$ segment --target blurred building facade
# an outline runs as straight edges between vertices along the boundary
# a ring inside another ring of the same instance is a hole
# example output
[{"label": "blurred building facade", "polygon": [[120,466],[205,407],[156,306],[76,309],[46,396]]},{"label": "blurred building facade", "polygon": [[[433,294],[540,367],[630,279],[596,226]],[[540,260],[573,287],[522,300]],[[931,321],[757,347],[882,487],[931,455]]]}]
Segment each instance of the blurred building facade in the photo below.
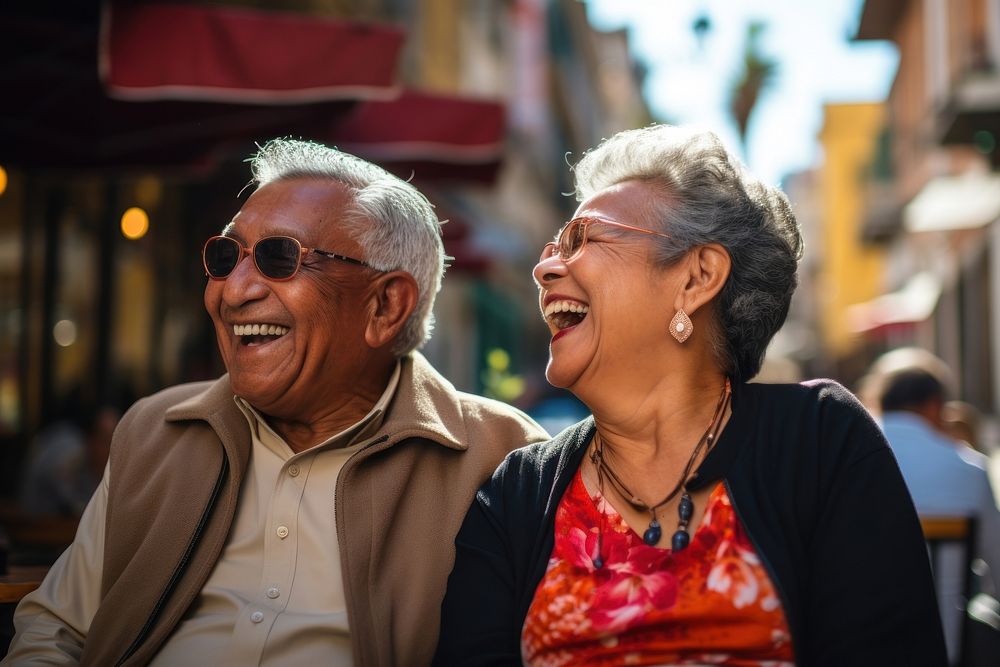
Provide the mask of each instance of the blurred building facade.
[{"label": "blurred building facade", "polygon": [[[87,164],[88,152],[71,162],[60,146],[75,147],[68,135],[61,143],[44,133],[52,148],[26,153],[11,132],[0,134],[0,175],[6,183],[0,196],[0,331],[0,495],[10,495],[26,441],[46,420],[50,407],[76,387],[102,401],[127,401],[170,384],[215,376],[222,371],[209,321],[201,303],[204,280],[198,252],[204,239],[220,230],[244,200],[237,195],[249,179],[244,160],[256,143],[274,136],[303,136],[341,145],[409,178],[428,195],[443,220],[446,252],[455,257],[438,300],[436,333],[424,352],[460,388],[491,393],[509,401],[528,401],[539,390],[548,336],[539,316],[530,271],[538,252],[574,208],[566,162],[614,131],[651,122],[640,92],[642,71],[629,55],[625,32],[599,33],[588,24],[585,4],[569,0],[419,0],[296,0],[268,3],[237,0],[225,3],[181,3],[182,8],[237,10],[254,19],[280,15],[340,21],[361,31],[384,28],[404,34],[394,83],[395,103],[430,102],[466,114],[469,126],[481,128],[498,108],[501,127],[495,148],[463,141],[460,122],[453,122],[454,146],[396,140],[398,128],[364,124],[364,98],[254,107],[254,120],[268,120],[241,133],[229,122],[224,145],[208,135],[196,137],[211,159],[161,163],[151,150],[124,164]],[[21,43],[34,43],[37,31],[50,36],[49,52],[8,58],[14,68],[24,59],[54,69],[70,47],[53,42],[61,36],[93,38],[100,19],[98,6],[60,14],[41,2],[35,9],[6,9],[9,25],[22,28]],[[148,230],[132,239],[123,236],[120,218],[132,206],[148,213]],[[300,118],[307,113],[334,120],[332,134],[313,136]],[[161,153],[180,144],[161,132]],[[419,133],[425,119],[399,116]],[[92,59],[75,63],[79,68],[99,66],[96,48]],[[0,118],[0,124],[29,123],[23,116]],[[145,112],[167,102],[143,101]],[[282,130],[282,118],[297,118]]]},{"label": "blurred building facade", "polygon": [[835,362],[838,377],[849,377],[858,371],[850,367],[851,360],[857,358],[859,340],[855,335],[850,306],[872,299],[880,293],[883,253],[881,248],[862,243],[861,227],[866,205],[865,181],[876,149],[876,141],[884,121],[884,107],[880,104],[829,104],[824,106],[824,123],[820,133],[820,141],[825,157],[820,173],[824,225],[821,244],[823,259],[817,282],[824,347],[830,360]]},{"label": "blurred building facade", "polygon": [[996,145],[1000,136],[1000,3],[996,0],[866,0],[856,40],[891,40],[899,48],[900,62],[888,101],[884,125],[875,146],[873,165],[867,187],[866,212],[861,220],[861,241],[885,253],[878,297],[857,304],[852,311],[852,323],[867,355],[904,344],[916,344],[936,352],[956,373],[962,398],[988,414],[1000,413],[1000,232],[1000,154]]}]

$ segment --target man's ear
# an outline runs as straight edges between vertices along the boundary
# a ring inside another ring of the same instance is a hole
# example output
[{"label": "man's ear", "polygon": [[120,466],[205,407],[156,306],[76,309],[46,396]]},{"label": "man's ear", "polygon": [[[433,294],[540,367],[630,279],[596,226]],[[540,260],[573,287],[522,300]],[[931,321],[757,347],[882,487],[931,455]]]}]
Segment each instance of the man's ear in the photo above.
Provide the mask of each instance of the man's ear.
[{"label": "man's ear", "polygon": [[392,342],[399,334],[415,308],[418,299],[419,289],[413,276],[403,271],[395,271],[380,275],[373,284],[370,317],[365,333],[366,341],[372,348],[380,348]]},{"label": "man's ear", "polygon": [[678,294],[674,308],[679,309],[683,308],[689,316],[696,312],[700,307],[709,302],[721,291],[731,272],[732,260],[725,247],[717,243],[710,243],[692,248],[685,259],[687,270],[682,287]]}]

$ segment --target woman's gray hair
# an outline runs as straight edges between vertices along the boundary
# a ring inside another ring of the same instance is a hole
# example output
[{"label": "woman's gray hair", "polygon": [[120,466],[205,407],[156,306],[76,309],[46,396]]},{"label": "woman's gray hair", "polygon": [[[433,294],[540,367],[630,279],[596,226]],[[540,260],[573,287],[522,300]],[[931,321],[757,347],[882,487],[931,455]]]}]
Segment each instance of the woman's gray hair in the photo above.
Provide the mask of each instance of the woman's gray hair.
[{"label": "woman's gray hair", "polygon": [[726,248],[732,260],[731,272],[715,304],[717,331],[713,332],[713,345],[722,367],[735,381],[747,381],[759,372],[768,343],[784,322],[797,281],[797,263],[802,254],[802,237],[788,201],[783,192],[752,177],[712,132],[661,125],[620,132],[587,153],[575,166],[576,198],[581,201],[610,186],[627,181],[642,181],[662,194],[654,205],[649,227],[670,235],[670,239],[657,238],[656,265],[667,266],[680,259],[692,247],[715,242]]},{"label": "woman's gray hair", "polygon": [[352,211],[341,222],[350,236],[364,247],[366,262],[375,268],[384,271],[402,270],[413,276],[419,288],[417,304],[396,341],[394,352],[402,356],[420,347],[430,336],[433,325],[433,302],[440,288],[445,266],[445,257],[439,221],[430,202],[413,186],[377,166],[357,157],[315,142],[287,139],[274,139],[261,146],[255,156],[250,159],[253,179],[260,187],[271,182],[299,177],[329,179],[347,186],[353,194]]}]

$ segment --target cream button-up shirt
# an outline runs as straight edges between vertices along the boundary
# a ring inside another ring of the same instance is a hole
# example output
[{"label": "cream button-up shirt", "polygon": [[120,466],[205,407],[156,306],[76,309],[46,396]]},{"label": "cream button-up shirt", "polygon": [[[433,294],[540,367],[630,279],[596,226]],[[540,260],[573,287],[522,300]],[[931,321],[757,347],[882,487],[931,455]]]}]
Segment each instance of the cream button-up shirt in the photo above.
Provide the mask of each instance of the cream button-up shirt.
[{"label": "cream button-up shirt", "polygon": [[[186,615],[150,664],[158,667],[181,665],[351,665],[352,653],[336,533],[337,514],[350,508],[335,508],[335,490],[340,469],[366,438],[378,430],[399,382],[400,366],[398,362],[384,393],[362,421],[297,455],[254,408],[238,397],[234,399],[249,422],[252,441],[251,454],[229,538],[207,582]],[[87,535],[88,522],[95,524],[92,539],[67,551],[52,568],[42,587],[25,598],[29,610],[37,603],[49,608],[72,610],[70,625],[84,636],[100,602],[100,569],[103,558],[103,531],[96,530],[106,513],[109,471],[84,514],[78,536]],[[16,664],[19,642],[15,642],[4,664]],[[18,639],[29,644],[53,639],[29,634]],[[31,628],[43,636],[45,628]]]}]

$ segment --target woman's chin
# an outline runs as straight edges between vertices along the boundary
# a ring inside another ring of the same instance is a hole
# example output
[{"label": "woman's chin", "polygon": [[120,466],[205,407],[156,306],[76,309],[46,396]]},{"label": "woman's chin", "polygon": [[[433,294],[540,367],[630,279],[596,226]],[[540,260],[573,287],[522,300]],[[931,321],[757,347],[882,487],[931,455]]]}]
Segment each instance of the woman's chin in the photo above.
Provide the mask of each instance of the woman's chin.
[{"label": "woman's chin", "polygon": [[545,376],[550,385],[562,389],[570,389],[578,377],[580,373],[571,371],[565,364],[561,364],[550,357],[549,361],[546,368]]}]

